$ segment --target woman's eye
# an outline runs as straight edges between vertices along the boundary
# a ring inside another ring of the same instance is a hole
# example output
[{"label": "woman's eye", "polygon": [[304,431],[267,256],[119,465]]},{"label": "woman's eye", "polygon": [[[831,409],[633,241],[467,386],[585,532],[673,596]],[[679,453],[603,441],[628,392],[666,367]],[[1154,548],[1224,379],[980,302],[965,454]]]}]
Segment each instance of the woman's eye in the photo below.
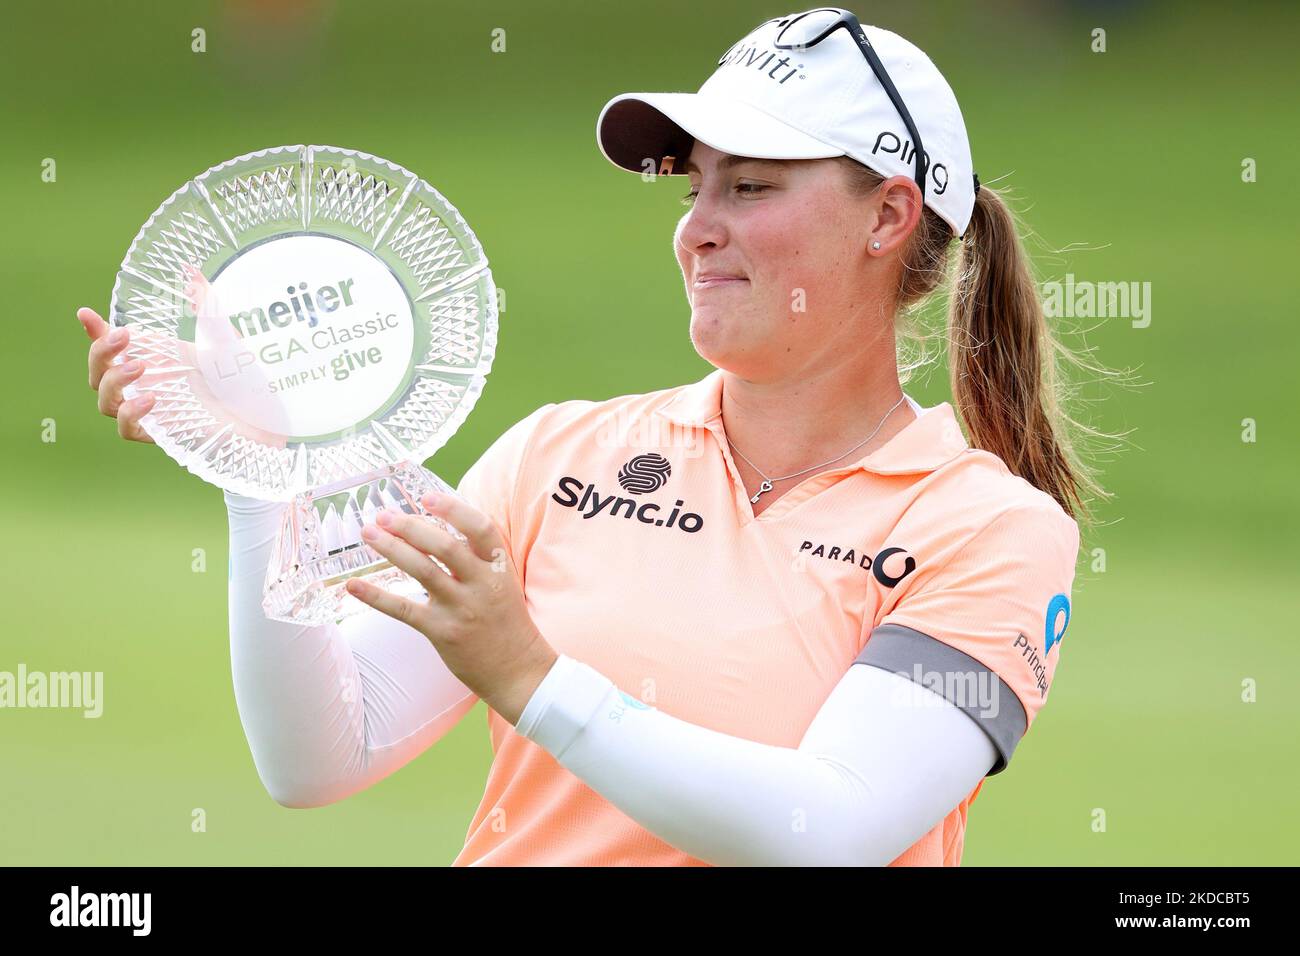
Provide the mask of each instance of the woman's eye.
[{"label": "woman's eye", "polygon": [[[755,195],[769,188],[768,186],[761,184],[738,183],[735,188],[739,193],[746,195]],[[698,193],[694,189],[681,198],[681,203],[686,206],[692,205]]]}]

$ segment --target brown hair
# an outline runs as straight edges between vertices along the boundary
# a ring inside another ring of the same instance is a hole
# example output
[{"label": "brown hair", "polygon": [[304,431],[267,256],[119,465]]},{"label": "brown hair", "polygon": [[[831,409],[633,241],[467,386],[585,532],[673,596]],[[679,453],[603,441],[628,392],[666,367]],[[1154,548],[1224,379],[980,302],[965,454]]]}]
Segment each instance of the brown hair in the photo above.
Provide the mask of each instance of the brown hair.
[{"label": "brown hair", "polygon": [[[1069,417],[1064,408],[1069,387],[1057,369],[1062,360],[1107,375],[1109,371],[1087,363],[1057,339],[1047,321],[1029,261],[1020,240],[1015,217],[999,192],[981,183],[968,229],[962,241],[949,296],[947,319],[947,347],[951,387],[955,406],[966,428],[971,445],[999,456],[1011,472],[1053,497],[1071,517],[1089,516],[1085,494],[1109,498],[1073,448],[1071,429],[1100,435]],[[949,269],[948,251],[954,238],[951,226],[927,206],[904,252],[897,305],[901,313],[929,298],[943,283]],[[846,170],[851,190],[862,196],[874,191],[885,179],[858,161],[843,156],[834,158]],[[901,361],[900,370],[904,378],[918,365]],[[914,329],[903,326],[904,337],[916,335]]]}]

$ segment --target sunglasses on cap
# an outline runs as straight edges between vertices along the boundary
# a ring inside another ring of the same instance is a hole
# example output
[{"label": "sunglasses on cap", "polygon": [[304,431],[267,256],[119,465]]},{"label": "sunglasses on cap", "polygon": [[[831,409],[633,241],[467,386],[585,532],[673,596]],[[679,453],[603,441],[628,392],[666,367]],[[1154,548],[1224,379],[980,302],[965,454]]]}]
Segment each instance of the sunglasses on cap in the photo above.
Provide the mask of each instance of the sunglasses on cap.
[{"label": "sunglasses on cap", "polygon": [[[773,18],[763,24],[777,22],[781,25],[774,44],[780,50],[803,51],[815,46],[840,28],[847,30],[901,117],[915,147],[915,179],[924,200],[926,192],[926,177],[928,161],[919,132],[900,95],[855,15],[846,9],[825,7],[809,10],[799,14]],[[719,59],[719,66],[725,61],[727,53]]]}]

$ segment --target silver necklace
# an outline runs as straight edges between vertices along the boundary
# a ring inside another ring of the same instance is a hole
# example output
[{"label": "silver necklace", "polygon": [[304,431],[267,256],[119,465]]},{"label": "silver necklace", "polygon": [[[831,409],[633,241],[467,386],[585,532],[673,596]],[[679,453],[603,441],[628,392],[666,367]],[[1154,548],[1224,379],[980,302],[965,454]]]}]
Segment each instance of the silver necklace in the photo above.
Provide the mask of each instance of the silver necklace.
[{"label": "silver necklace", "polygon": [[784,480],[801,475],[839,460],[856,450],[871,440],[880,429],[888,417],[903,403],[905,395],[887,411],[871,434],[865,439],[841,455],[827,461],[791,475],[769,478],[727,438],[728,443],[737,454],[751,466],[760,476],[763,480],[756,494],[750,498],[751,503],[757,503],[761,495],[773,489],[773,481]]}]

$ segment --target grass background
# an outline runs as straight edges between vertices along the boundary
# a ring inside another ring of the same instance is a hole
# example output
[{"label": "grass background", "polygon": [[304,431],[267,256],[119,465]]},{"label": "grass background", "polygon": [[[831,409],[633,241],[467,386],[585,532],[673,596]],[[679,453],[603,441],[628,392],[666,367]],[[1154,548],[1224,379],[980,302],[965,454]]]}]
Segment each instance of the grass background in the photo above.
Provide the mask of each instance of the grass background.
[{"label": "grass background", "polygon": [[[774,2],[428,3],[81,3],[11,1],[0,46],[0,193],[6,320],[0,511],[7,620],[0,630],[0,671],[104,671],[105,714],[93,721],[72,710],[0,710],[0,863],[18,864],[449,863],[460,848],[491,758],[482,703],[432,750],[384,782],[340,804],[308,812],[281,809],[260,787],[231,690],[226,624],[226,521],[221,495],[150,446],[123,443],[87,388],[80,304],[106,312],[115,271],[140,224],[178,185],[227,157],[294,141],[351,146],[394,160],[429,180],[460,209],[482,240],[507,299],[491,382],[463,430],[428,464],[453,483],[501,430],[545,402],[640,392],[698,379],[709,369],[688,341],[689,312],[670,245],[683,179],[646,183],[607,164],[593,141],[599,107],[619,91],[697,89],[724,49],[760,20],[789,11]],[[1222,9],[1188,3],[934,2],[894,6],[876,22],[910,37],[940,65],[961,99],[981,180],[1016,187],[1041,276],[1152,283],[1151,327],[1099,320],[1085,341],[1109,367],[1137,369],[1143,387],[1097,394],[1093,423],[1132,435],[1101,477],[1115,496],[1084,543],[1068,640],[1050,701],[1008,773],[986,784],[971,813],[964,864],[1295,864],[1300,838],[1294,826],[1300,646],[1296,639],[1297,308],[1286,265],[1296,254],[1297,73],[1291,53],[1300,10],[1266,2]],[[924,405],[949,399],[942,369],[907,388]],[[1242,158],[1258,161],[1258,183],[1241,182]],[[1092,28],[1106,28],[1107,52],[1090,52]],[[491,53],[491,30],[506,28],[507,52]],[[207,833],[190,832],[194,807],[207,811]],[[207,30],[207,53],[191,52],[193,28]],[[207,573],[191,572],[192,549],[206,549]],[[1091,570],[1089,549],[1105,548],[1106,572]],[[1257,442],[1242,442],[1242,419],[1257,420]],[[57,160],[57,182],[41,182],[44,158]],[[1257,682],[1257,702],[1240,701],[1245,679]],[[57,422],[57,442],[40,440],[44,420]],[[1095,809],[1106,811],[1106,833],[1092,831]]]}]

